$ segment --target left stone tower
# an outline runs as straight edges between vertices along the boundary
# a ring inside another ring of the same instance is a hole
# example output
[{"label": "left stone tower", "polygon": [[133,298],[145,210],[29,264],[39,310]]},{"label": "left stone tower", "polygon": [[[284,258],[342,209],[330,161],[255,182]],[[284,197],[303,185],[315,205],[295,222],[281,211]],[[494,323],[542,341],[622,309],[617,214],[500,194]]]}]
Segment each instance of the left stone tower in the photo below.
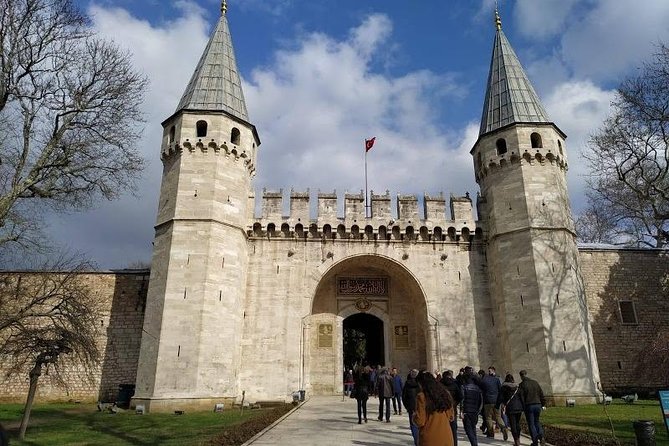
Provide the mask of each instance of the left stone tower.
[{"label": "left stone tower", "polygon": [[214,402],[230,401],[237,397],[240,350],[247,267],[246,227],[253,210],[249,199],[259,139],[256,129],[249,121],[226,15],[226,1],[221,6],[221,16],[174,114],[162,123],[164,129],[161,150],[163,172],[149,287],[135,392],[133,404],[143,404],[149,411],[163,411],[194,406],[213,407]]}]

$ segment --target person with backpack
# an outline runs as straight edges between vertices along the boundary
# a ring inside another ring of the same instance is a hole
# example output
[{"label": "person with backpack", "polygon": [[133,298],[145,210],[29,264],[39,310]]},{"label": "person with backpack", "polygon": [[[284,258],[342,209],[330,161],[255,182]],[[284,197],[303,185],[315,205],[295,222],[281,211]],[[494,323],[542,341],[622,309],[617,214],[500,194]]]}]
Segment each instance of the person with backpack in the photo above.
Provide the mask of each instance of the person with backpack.
[{"label": "person with backpack", "polygon": [[464,384],[462,387],[461,417],[463,421],[464,429],[471,446],[478,446],[478,442],[476,432],[478,418],[483,406],[482,390],[478,383],[478,377],[470,366],[465,368]]},{"label": "person with backpack", "polygon": [[518,390],[518,386],[515,382],[513,375],[509,373],[506,375],[504,383],[502,384],[501,397],[501,412],[508,417],[509,426],[514,442],[514,446],[520,446],[520,431],[521,433],[520,420],[524,409]]}]

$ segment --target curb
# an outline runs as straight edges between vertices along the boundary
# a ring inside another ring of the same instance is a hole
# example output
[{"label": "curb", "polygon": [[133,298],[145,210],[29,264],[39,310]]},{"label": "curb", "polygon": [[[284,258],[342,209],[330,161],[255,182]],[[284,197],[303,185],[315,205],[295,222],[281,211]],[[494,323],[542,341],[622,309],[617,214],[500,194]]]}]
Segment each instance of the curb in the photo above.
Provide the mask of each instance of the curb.
[{"label": "curb", "polygon": [[309,401],[309,397],[305,401],[299,404],[287,413],[268,426],[241,445],[242,446],[248,446],[252,444],[285,419],[291,415]]}]

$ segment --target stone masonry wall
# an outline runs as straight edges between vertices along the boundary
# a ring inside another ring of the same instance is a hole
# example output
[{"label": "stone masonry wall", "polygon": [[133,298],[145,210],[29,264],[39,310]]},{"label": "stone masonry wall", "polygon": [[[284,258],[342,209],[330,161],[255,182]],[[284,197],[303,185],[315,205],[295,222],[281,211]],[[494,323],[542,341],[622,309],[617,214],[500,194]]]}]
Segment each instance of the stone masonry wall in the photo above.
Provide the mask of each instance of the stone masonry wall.
[{"label": "stone masonry wall", "polygon": [[[625,249],[611,250],[581,247],[579,251],[581,266],[591,318],[591,323],[599,364],[602,388],[607,392],[615,395],[629,393],[655,393],[656,388],[669,385],[668,378],[662,382],[652,382],[644,378],[643,367],[639,368],[639,363],[647,354],[649,345],[663,332],[669,331],[669,252],[664,250],[637,250]],[[638,323],[623,323],[619,305],[620,301],[632,301]]]},{"label": "stone masonry wall", "polygon": [[[38,401],[53,400],[89,400],[114,401],[118,395],[119,385],[124,384],[134,385],[135,381],[148,283],[148,271],[120,272],[90,273],[83,275],[83,279],[93,292],[99,296],[106,304],[105,314],[100,323],[103,329],[98,340],[102,359],[98,367],[89,374],[80,368],[70,366],[65,369],[65,387],[58,386],[53,377],[45,373],[40,378],[37,396]],[[25,400],[28,389],[28,370],[20,374],[6,377],[6,368],[0,358],[0,400],[21,402]]]}]

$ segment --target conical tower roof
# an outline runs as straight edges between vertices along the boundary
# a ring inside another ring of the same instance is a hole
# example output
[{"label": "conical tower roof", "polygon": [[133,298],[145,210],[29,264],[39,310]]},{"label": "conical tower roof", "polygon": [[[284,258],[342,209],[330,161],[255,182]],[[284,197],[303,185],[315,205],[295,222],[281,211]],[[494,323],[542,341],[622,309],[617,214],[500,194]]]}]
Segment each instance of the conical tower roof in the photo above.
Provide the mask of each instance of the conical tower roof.
[{"label": "conical tower roof", "polygon": [[232,41],[226,16],[227,7],[225,0],[221,7],[222,14],[187,87],[180,101],[176,111],[178,112],[185,109],[213,111],[224,111],[236,117],[248,122],[248,114],[241,86],[241,79],[237,68]]},{"label": "conical tower roof", "polygon": [[497,30],[494,43],[480,130],[480,135],[490,132],[513,123],[549,123],[550,121],[547,114],[514,51],[502,30],[500,18],[496,11],[496,20]]}]

